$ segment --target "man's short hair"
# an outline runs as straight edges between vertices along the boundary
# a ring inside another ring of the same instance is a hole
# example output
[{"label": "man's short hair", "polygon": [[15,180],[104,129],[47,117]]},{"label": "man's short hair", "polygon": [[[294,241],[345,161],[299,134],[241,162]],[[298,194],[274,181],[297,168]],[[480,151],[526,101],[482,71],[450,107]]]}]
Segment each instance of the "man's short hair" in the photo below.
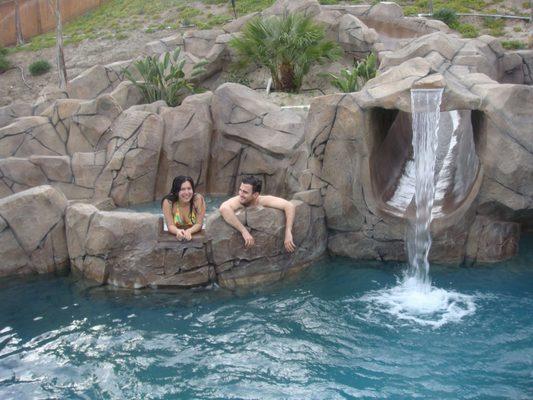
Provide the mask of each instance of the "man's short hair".
[{"label": "man's short hair", "polygon": [[243,178],[241,182],[244,184],[250,184],[252,187],[252,193],[260,193],[262,188],[262,182],[258,179],[253,176],[248,176]]}]

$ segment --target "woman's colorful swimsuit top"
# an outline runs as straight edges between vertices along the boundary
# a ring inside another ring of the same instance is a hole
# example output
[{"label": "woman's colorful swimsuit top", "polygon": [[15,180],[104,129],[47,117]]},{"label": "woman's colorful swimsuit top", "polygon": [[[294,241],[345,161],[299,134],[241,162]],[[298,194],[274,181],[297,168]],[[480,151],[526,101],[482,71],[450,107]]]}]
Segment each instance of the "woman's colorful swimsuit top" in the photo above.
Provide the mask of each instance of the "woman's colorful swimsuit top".
[{"label": "woman's colorful swimsuit top", "polygon": [[180,210],[178,205],[177,204],[175,209],[174,216],[174,222],[177,227],[181,229],[187,228],[191,227],[197,223],[198,219],[195,207],[194,207],[189,215],[183,215],[183,217],[180,213]]}]

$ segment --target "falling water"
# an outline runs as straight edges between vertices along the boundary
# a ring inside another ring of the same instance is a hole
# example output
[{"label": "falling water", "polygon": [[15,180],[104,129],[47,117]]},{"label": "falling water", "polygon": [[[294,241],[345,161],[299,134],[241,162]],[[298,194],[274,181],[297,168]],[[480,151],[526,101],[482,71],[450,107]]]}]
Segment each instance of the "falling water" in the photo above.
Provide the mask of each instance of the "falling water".
[{"label": "falling water", "polygon": [[429,291],[431,284],[429,273],[429,267],[428,256],[431,245],[430,227],[432,220],[432,211],[435,194],[435,175],[436,153],[438,141],[437,136],[440,113],[440,107],[443,89],[417,89],[411,91],[412,124],[413,136],[412,144],[414,152],[415,174],[415,198],[416,212],[413,224],[413,234],[407,236],[410,268],[405,279],[414,278],[422,290]]},{"label": "falling water", "polygon": [[369,292],[361,299],[369,305],[369,314],[381,314],[392,315],[399,320],[437,328],[449,322],[458,322],[464,317],[475,312],[476,307],[473,296],[462,294],[455,291],[433,287],[430,280],[428,255],[431,247],[430,225],[433,217],[432,210],[435,197],[435,177],[436,153],[438,141],[437,135],[439,123],[441,101],[443,89],[418,89],[411,91],[412,119],[415,180],[415,215],[411,222],[411,230],[406,239],[409,257],[409,266],[396,286]]}]

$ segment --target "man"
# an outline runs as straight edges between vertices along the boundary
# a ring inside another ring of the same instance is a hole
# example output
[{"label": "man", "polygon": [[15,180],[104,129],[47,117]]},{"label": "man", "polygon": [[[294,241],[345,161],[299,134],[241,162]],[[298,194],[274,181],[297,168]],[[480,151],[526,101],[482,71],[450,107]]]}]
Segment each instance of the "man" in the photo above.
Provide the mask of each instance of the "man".
[{"label": "man", "polygon": [[277,197],[260,195],[262,184],[259,180],[254,177],[246,177],[242,179],[238,195],[224,202],[220,207],[220,212],[225,221],[240,232],[244,240],[245,248],[253,247],[255,240],[246,228],[238,219],[235,214],[238,209],[245,207],[261,205],[261,206],[274,208],[284,210],[286,219],[285,237],[284,242],[285,249],[289,252],[293,252],[296,248],[293,240],[292,229],[295,213],[295,206],[287,200]]}]

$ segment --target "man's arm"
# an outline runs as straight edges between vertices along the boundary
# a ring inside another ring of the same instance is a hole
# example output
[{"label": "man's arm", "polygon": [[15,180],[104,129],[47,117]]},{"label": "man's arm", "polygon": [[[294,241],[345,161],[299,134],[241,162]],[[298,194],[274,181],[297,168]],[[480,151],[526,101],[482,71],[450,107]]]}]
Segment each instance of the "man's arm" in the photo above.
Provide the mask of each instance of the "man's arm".
[{"label": "man's arm", "polygon": [[222,216],[226,222],[240,232],[244,240],[246,249],[254,245],[255,241],[251,234],[249,232],[236,216],[235,213],[236,210],[241,207],[238,196],[236,196],[226,201],[220,206],[219,210]]},{"label": "man's arm", "polygon": [[285,237],[284,244],[285,248],[288,252],[292,252],[297,248],[293,241],[292,233],[292,229],[294,221],[295,213],[295,206],[290,202],[282,198],[277,197],[273,196],[260,196],[260,204],[264,206],[279,209],[285,211],[286,220]]}]

